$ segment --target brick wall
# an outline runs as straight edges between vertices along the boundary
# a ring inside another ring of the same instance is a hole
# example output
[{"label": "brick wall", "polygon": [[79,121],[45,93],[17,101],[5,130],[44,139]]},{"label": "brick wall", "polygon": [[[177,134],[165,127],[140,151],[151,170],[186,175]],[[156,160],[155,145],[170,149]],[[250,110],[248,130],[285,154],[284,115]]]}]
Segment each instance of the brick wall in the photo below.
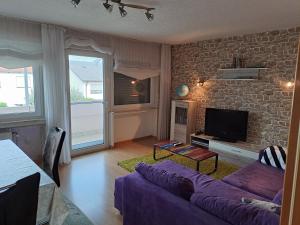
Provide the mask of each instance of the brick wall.
[{"label": "brick wall", "polygon": [[[288,133],[293,88],[287,88],[287,82],[294,80],[297,55],[297,48],[300,35],[300,27],[291,29],[239,36],[217,39],[201,41],[194,43],[176,45],[172,46],[172,95],[173,99],[188,99],[198,101],[197,114],[197,128],[203,128],[205,108],[210,107],[243,110],[249,111],[248,139],[247,143],[260,146],[265,146],[271,144],[279,144],[283,146],[287,146]],[[259,80],[210,80],[217,77],[219,68],[231,67],[233,58],[238,55],[246,60],[246,67],[251,67],[261,65],[269,69],[260,71]],[[186,84],[190,87],[190,92],[188,96],[183,98],[176,96],[175,89],[179,84]],[[197,87],[196,84],[199,77],[207,80],[203,87]]]}]

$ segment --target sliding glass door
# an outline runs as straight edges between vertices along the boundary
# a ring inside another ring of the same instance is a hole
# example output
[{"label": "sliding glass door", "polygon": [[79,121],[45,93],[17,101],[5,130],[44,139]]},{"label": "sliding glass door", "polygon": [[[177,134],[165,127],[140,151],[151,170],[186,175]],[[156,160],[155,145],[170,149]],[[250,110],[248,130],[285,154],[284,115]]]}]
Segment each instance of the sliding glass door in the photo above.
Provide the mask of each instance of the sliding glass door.
[{"label": "sliding glass door", "polygon": [[75,152],[89,150],[96,147],[104,147],[107,142],[107,130],[106,121],[107,114],[105,104],[105,57],[95,54],[86,54],[71,52],[68,56],[70,90],[71,125],[72,148]]}]

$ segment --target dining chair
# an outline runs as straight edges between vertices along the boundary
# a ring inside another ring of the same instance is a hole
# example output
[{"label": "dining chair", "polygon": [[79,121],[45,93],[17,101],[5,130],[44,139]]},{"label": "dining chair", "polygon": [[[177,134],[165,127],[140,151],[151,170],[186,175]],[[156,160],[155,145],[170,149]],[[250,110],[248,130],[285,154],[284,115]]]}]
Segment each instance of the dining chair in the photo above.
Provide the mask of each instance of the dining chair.
[{"label": "dining chair", "polygon": [[52,178],[58,187],[60,186],[60,181],[58,168],[59,162],[60,157],[66,133],[63,129],[57,127],[53,127],[50,131],[47,137],[47,138],[43,153],[43,168],[46,173]]},{"label": "dining chair", "polygon": [[37,212],[38,202],[38,198],[40,178],[40,173],[36,173],[24,178],[18,181],[14,184],[9,186],[6,190],[2,190],[0,193],[0,225],[36,225]]}]

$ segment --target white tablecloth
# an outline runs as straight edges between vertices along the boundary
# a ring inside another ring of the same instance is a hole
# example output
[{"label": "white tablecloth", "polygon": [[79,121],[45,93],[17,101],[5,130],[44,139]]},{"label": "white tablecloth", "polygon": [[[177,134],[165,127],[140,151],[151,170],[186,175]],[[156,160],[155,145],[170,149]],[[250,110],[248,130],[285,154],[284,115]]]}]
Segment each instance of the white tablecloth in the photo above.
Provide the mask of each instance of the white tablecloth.
[{"label": "white tablecloth", "polygon": [[37,172],[41,174],[37,218],[38,223],[44,220],[50,220],[49,225],[62,225],[65,219],[68,214],[68,209],[59,190],[53,180],[42,170],[17,146],[10,140],[0,141],[0,188],[16,183],[16,181],[25,177],[33,174]]}]

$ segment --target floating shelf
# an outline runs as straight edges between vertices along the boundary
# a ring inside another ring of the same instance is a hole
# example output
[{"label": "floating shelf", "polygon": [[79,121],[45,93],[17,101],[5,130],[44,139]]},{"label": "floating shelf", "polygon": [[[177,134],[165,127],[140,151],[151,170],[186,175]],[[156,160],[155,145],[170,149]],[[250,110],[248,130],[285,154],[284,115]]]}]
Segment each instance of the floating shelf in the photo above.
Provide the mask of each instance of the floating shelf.
[{"label": "floating shelf", "polygon": [[257,80],[259,77],[259,71],[262,70],[268,69],[269,68],[265,68],[261,67],[262,68],[229,68],[219,69],[219,74],[216,80]]}]

